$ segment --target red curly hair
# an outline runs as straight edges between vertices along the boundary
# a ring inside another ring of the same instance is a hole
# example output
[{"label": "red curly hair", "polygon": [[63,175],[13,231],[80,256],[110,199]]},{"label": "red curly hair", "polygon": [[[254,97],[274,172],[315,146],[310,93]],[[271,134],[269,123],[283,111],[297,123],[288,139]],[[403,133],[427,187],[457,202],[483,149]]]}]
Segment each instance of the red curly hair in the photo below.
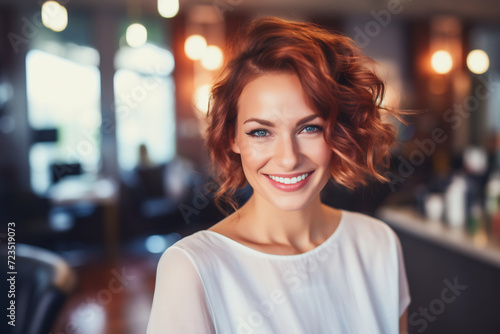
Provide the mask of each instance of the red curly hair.
[{"label": "red curly hair", "polygon": [[333,151],[331,177],[338,183],[350,189],[367,184],[370,179],[374,178],[382,182],[388,181],[379,168],[388,168],[390,157],[390,148],[395,143],[396,131],[392,125],[384,123],[381,118],[381,111],[387,111],[399,119],[397,112],[380,106],[384,96],[384,82],[367,66],[371,59],[362,56],[360,50],[352,40],[342,35],[330,32],[312,23],[292,22],[270,17],[253,21],[243,33],[237,35],[229,45],[230,56],[212,89],[205,133],[207,144],[214,169],[214,178],[218,184],[214,196],[217,206],[224,202],[236,209],[236,203],[233,198],[235,191],[247,184],[241,163],[240,156],[232,151],[230,141],[234,138],[238,107],[238,100],[245,86],[258,76],[268,73],[293,73],[298,76],[309,104],[325,120],[324,139]]}]

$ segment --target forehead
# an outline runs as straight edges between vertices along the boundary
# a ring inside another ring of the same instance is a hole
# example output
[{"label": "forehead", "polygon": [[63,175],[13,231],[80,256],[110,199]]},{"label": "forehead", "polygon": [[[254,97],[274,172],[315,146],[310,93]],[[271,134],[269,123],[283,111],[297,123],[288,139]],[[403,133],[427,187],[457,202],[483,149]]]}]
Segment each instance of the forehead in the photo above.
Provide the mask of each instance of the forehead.
[{"label": "forehead", "polygon": [[259,76],[248,83],[244,88],[238,100],[238,118],[259,117],[268,119],[282,117],[291,118],[302,117],[314,113],[312,109],[308,106],[298,75],[285,73],[273,73]]}]

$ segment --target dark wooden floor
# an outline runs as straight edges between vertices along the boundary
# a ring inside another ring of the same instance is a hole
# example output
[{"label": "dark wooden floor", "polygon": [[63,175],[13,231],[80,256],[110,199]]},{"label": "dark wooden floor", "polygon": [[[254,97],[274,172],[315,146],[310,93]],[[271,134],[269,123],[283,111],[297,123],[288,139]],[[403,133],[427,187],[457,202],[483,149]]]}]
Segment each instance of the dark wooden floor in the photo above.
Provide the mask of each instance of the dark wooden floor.
[{"label": "dark wooden floor", "polygon": [[159,259],[159,255],[123,256],[113,264],[106,261],[105,257],[87,263],[75,269],[79,277],[78,284],[76,290],[68,300],[56,321],[51,334],[112,334],[116,333],[133,334],[145,333],[152,302],[157,264]]}]

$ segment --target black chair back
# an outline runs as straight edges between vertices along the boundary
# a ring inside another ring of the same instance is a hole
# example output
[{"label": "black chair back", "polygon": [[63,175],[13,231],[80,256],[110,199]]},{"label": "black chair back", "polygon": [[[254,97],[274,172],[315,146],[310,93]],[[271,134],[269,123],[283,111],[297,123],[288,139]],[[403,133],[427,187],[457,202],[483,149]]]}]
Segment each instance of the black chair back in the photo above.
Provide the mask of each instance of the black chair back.
[{"label": "black chair back", "polygon": [[37,247],[24,244],[16,244],[16,326],[12,328],[12,334],[46,334],[50,332],[55,320],[68,296],[74,290],[76,283],[76,276],[65,260],[53,252]]}]

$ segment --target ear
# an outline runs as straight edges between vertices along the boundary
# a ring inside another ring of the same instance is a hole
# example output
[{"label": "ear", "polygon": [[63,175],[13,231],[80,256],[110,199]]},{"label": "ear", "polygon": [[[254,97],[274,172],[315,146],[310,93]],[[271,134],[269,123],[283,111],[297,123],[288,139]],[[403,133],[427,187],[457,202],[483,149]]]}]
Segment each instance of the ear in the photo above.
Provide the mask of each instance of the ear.
[{"label": "ear", "polygon": [[230,141],[230,145],[233,152],[237,154],[240,154],[241,152],[240,148],[236,141],[236,140],[234,133],[231,137]]}]

